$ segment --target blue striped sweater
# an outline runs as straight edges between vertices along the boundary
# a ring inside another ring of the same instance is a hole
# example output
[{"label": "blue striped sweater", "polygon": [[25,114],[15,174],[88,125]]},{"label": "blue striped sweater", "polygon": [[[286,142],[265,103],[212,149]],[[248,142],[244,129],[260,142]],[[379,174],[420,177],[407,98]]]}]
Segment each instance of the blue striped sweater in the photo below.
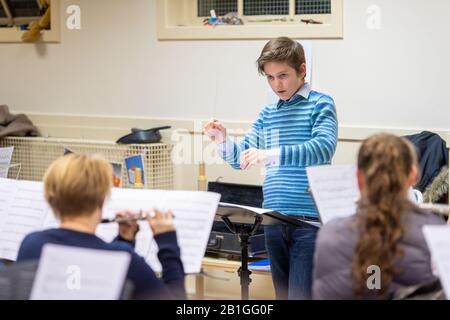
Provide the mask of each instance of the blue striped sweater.
[{"label": "blue striped sweater", "polygon": [[302,214],[306,216],[317,216],[318,214],[308,189],[309,187],[305,167],[329,164],[336,149],[338,124],[334,101],[330,96],[311,90],[306,83],[290,100],[286,101],[281,100],[277,103],[266,106],[259,115],[258,119],[253,124],[252,129],[239,144],[227,139],[219,148],[219,155],[235,169],[240,169],[240,152],[250,148],[265,149],[273,160],[266,165],[266,175],[263,187],[264,199],[263,207],[290,215]]}]

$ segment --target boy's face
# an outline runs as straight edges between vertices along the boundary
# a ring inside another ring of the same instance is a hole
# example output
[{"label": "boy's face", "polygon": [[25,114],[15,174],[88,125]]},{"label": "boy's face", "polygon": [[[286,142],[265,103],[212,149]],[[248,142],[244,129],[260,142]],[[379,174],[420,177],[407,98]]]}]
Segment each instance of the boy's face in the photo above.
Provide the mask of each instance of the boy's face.
[{"label": "boy's face", "polygon": [[264,72],[267,78],[268,82],[272,89],[278,97],[282,100],[289,100],[300,88],[304,83],[304,77],[306,73],[306,65],[304,64],[301,65],[299,72],[290,66],[285,62],[268,62],[264,64]]}]

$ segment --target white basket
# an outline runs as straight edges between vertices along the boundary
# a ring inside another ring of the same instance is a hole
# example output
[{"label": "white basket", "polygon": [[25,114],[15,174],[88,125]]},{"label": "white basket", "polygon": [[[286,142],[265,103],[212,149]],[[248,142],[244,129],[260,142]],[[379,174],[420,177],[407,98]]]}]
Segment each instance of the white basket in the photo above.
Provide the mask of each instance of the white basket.
[{"label": "white basket", "polygon": [[[109,141],[100,141],[68,139],[25,137],[5,137],[0,140],[0,147],[14,147],[12,163],[20,163],[20,171],[18,175],[19,179],[24,180],[41,181],[45,172],[50,164],[56,159],[64,155],[64,149],[67,148],[76,153],[93,154],[99,154],[106,158],[109,162],[122,162],[123,158],[138,154],[143,154],[146,181],[148,189],[173,189],[173,166],[170,155],[172,146],[164,143],[142,144],[136,144],[124,145]],[[127,187],[127,181],[125,167],[123,163],[122,170],[122,175],[123,187]],[[14,173],[11,169],[8,177],[14,178]]]}]

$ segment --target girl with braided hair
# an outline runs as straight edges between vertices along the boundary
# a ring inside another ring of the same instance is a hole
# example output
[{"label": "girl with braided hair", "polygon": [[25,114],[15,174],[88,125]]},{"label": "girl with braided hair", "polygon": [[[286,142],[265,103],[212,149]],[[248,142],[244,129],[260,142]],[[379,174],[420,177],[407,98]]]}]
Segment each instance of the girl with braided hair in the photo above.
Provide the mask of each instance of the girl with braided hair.
[{"label": "girl with braided hair", "polygon": [[356,214],[350,217],[334,220],[323,226],[319,233],[316,246],[314,265],[313,295],[315,299],[387,299],[400,287],[419,284],[434,280],[431,268],[430,254],[421,230],[424,225],[445,223],[441,218],[418,208],[408,200],[408,189],[416,183],[418,175],[417,157],[413,146],[405,139],[389,134],[379,134],[366,139],[359,150],[357,176],[361,196],[358,202]]}]

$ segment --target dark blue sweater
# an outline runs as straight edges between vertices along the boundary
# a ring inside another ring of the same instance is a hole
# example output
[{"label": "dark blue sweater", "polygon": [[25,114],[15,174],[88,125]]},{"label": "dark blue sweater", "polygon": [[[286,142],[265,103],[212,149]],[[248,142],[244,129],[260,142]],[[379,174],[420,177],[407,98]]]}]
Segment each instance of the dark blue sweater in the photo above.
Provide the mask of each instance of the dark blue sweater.
[{"label": "dark blue sweater", "polygon": [[36,260],[40,258],[42,247],[48,243],[86,248],[103,250],[124,251],[131,253],[131,260],[127,275],[127,279],[133,283],[134,287],[134,293],[133,297],[139,299],[147,298],[152,299],[185,299],[184,272],[180,256],[180,250],[177,244],[176,232],[171,232],[160,234],[155,236],[155,240],[159,247],[158,256],[162,266],[162,280],[157,277],[154,272],[141,256],[135,253],[134,249],[131,243],[117,238],[109,244],[93,234],[79,232],[62,228],[60,229],[53,229],[32,233],[25,237],[20,247],[17,260],[18,262],[26,260]]}]

